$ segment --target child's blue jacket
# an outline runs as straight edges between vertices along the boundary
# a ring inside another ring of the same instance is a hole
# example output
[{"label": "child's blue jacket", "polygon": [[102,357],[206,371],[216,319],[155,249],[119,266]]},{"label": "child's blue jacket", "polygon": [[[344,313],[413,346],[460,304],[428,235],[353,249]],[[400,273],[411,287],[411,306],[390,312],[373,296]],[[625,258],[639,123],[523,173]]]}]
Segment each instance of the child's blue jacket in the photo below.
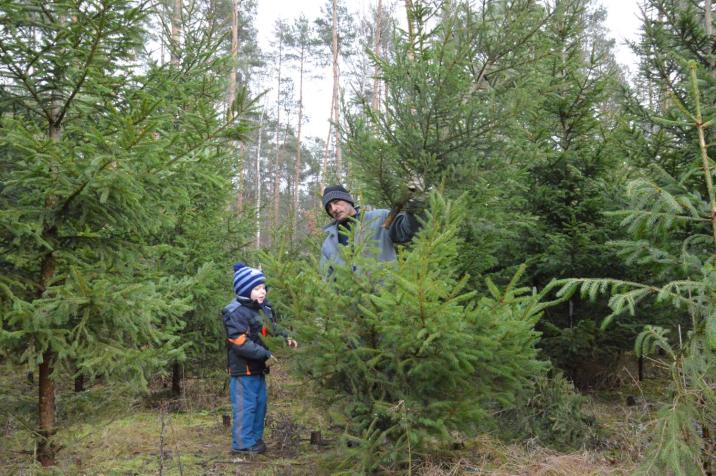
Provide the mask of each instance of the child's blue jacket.
[{"label": "child's blue jacket", "polygon": [[[264,362],[272,355],[262,338],[269,333],[286,336],[285,332],[278,330],[273,330],[271,323],[273,319],[272,309],[266,301],[262,308],[255,302],[238,296],[223,308],[222,315],[227,337],[227,353],[228,369],[231,376],[263,375],[269,371]],[[261,314],[262,310],[265,316],[262,320]]]}]

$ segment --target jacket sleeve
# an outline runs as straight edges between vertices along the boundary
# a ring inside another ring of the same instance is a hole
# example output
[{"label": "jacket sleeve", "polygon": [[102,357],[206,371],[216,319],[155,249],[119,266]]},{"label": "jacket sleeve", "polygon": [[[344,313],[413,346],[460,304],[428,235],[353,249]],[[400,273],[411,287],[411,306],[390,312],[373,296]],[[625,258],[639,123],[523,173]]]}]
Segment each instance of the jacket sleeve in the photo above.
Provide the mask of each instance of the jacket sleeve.
[{"label": "jacket sleeve", "polygon": [[333,273],[333,266],[335,257],[330,256],[328,250],[328,246],[325,240],[321,247],[321,254],[320,258],[319,267],[320,272],[324,279],[330,277]]},{"label": "jacket sleeve", "polygon": [[319,269],[324,276],[328,276],[331,274],[332,270],[330,265],[329,264],[329,259],[326,254],[322,245],[320,260],[319,265]]},{"label": "jacket sleeve", "polygon": [[272,324],[272,325],[270,334],[273,336],[277,336],[282,337],[286,339],[290,337],[290,335],[287,330],[275,323]]},{"label": "jacket sleeve", "polygon": [[284,328],[278,324],[274,322],[273,322],[271,326],[270,333],[273,336],[277,336],[282,337],[287,340],[290,336],[289,332]]},{"label": "jacket sleeve", "polygon": [[267,349],[257,344],[249,338],[249,326],[248,319],[240,313],[234,312],[232,313],[224,313],[224,321],[226,329],[227,338],[231,351],[246,359],[255,360],[264,360],[269,358],[271,354]]},{"label": "jacket sleeve", "polygon": [[389,232],[391,240],[395,243],[406,243],[410,241],[418,230],[419,230],[420,226],[415,216],[411,213],[405,212],[401,212],[394,219],[390,226]]},{"label": "jacket sleeve", "polygon": [[280,320],[280,315],[275,311],[273,307],[270,307],[271,318],[269,316],[270,325],[268,333],[273,336],[284,337],[282,338],[287,339],[291,336],[288,331],[277,322]]}]

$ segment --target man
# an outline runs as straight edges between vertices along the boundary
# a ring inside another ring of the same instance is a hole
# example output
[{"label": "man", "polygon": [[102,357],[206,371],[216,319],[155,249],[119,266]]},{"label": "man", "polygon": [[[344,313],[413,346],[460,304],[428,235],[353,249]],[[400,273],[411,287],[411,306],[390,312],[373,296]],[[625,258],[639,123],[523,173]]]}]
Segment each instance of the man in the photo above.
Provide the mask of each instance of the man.
[{"label": "man", "polygon": [[386,224],[390,211],[386,209],[379,209],[366,212],[362,212],[349,192],[343,187],[339,185],[325,187],[322,201],[325,211],[335,220],[324,228],[327,234],[321,249],[321,270],[327,275],[331,275],[333,262],[340,264],[344,262],[341,256],[340,247],[348,244],[347,232],[355,222],[359,222],[362,230],[355,239],[367,239],[372,240],[368,247],[376,249],[369,254],[379,261],[392,261],[396,259],[395,244],[409,242],[420,227],[412,212],[399,212],[390,223]]}]

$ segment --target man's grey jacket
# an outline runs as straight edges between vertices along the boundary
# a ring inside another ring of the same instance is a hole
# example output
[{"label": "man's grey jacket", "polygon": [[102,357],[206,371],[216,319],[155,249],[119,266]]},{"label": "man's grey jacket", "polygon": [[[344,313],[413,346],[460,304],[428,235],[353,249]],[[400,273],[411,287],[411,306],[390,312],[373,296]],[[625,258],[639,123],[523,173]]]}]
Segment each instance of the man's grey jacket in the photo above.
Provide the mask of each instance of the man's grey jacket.
[{"label": "man's grey jacket", "polygon": [[[382,226],[390,211],[386,209],[378,209],[366,212],[359,212],[358,218],[359,224],[354,226],[355,230],[354,241],[362,245],[367,239],[372,241],[365,246],[365,255],[373,257],[379,261],[392,261],[396,259],[396,253],[394,244],[409,242],[420,227],[416,219],[412,214],[402,212],[397,215],[387,230]],[[343,264],[344,260],[342,258],[338,232],[338,223],[334,222],[323,228],[327,235],[322,245],[320,267],[324,275],[330,275],[332,271],[332,264]]]}]

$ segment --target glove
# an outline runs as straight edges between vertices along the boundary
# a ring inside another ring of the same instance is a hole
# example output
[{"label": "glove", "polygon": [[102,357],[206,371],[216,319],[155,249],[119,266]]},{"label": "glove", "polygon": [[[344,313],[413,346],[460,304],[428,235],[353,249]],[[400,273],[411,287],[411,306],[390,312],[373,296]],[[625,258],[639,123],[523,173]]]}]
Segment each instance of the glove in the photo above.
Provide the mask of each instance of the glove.
[{"label": "glove", "polygon": [[421,196],[417,196],[410,199],[403,208],[403,211],[414,215],[419,213],[423,211],[426,207],[426,201],[424,197]]},{"label": "glove", "polygon": [[265,361],[265,366],[268,368],[277,363],[278,359],[272,355]]},{"label": "glove", "polygon": [[410,192],[414,193],[422,191],[426,189],[424,182],[422,178],[416,175],[414,175],[408,180],[407,187]]}]

